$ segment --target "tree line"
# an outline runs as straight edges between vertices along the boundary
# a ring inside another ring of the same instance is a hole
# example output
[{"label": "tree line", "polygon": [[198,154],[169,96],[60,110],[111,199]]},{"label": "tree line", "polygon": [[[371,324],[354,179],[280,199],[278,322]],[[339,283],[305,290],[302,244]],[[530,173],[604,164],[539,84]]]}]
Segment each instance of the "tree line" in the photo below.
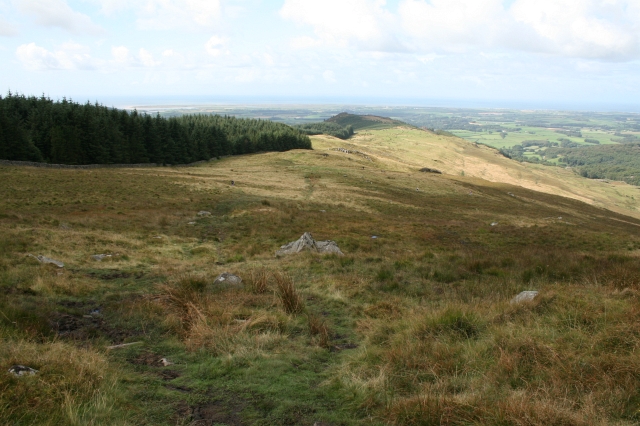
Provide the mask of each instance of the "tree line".
[{"label": "tree line", "polygon": [[184,164],[216,157],[267,151],[284,151],[297,148],[311,149],[311,142],[306,134],[285,124],[255,119],[239,119],[234,117],[205,115],[189,115],[167,118],[113,108],[109,108],[97,103],[80,104],[64,98],[60,101],[54,101],[47,97],[29,97],[10,93],[4,97],[0,96],[0,159],[19,161],[31,161],[64,164],[135,164],[139,163]]},{"label": "tree line", "polygon": [[336,123],[324,121],[326,122],[307,123],[294,126],[298,129],[308,135],[316,135],[323,134],[333,136],[340,139],[348,139],[355,133],[352,125],[343,126]]}]

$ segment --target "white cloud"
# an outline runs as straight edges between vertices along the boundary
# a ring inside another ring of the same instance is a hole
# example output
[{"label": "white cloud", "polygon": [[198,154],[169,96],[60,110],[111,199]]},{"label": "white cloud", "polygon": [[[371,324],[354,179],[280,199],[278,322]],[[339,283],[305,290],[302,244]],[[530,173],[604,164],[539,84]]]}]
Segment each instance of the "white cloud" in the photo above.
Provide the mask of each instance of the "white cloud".
[{"label": "white cloud", "polygon": [[18,32],[17,27],[4,19],[0,15],[0,36],[13,36],[18,34]]},{"label": "white cloud", "polygon": [[124,46],[113,46],[111,49],[113,59],[113,63],[117,66],[134,67],[143,67],[150,68],[160,66],[161,62],[155,60],[152,53],[143,48],[140,48],[137,55],[132,54],[128,48]]},{"label": "white cloud", "polygon": [[404,0],[399,7],[399,13],[403,28],[407,34],[418,39],[422,43],[427,43],[429,48],[441,46],[446,50],[462,45],[468,45],[489,44],[505,31],[505,26],[509,26],[508,17],[502,5],[502,0],[433,0],[429,2],[421,0]]},{"label": "white cloud", "polygon": [[218,23],[221,15],[221,0],[147,0],[141,1],[119,0],[93,0],[100,4],[102,13],[109,16],[124,10],[133,10],[137,17],[137,24],[139,28],[149,30],[164,30],[181,28],[189,30],[206,29],[211,29]]},{"label": "white cloud", "polygon": [[403,29],[414,38],[416,45],[438,50],[455,50],[463,47],[478,46],[542,52],[580,58],[625,60],[640,56],[640,2],[636,0],[515,0],[508,9],[500,0],[403,0],[399,7]]},{"label": "white cloud", "polygon": [[337,81],[335,75],[335,73],[331,70],[327,70],[323,72],[323,77],[326,82],[330,83],[334,83]]},{"label": "white cloud", "polygon": [[398,50],[402,49],[391,29],[394,25],[395,19],[393,15],[384,8],[385,0],[325,0],[321,2],[316,0],[286,0],[280,11],[281,17],[302,26],[310,25],[319,41],[315,42],[309,37],[294,39],[291,43],[299,48],[306,46],[310,47],[320,42],[331,45],[346,47],[350,45],[355,45],[365,50]]},{"label": "white cloud", "polygon": [[124,46],[118,46],[116,47],[112,47],[111,52],[115,62],[125,64],[130,62],[131,60],[129,49]]},{"label": "white cloud", "polygon": [[637,57],[640,53],[639,31],[640,27],[640,2],[631,0],[516,0],[511,9],[511,14],[516,21],[532,29],[540,39],[540,46],[542,50],[574,57],[621,60]]},{"label": "white cloud", "polygon": [[161,64],[160,63],[160,62],[155,61],[152,54],[148,51],[146,49],[140,48],[139,51],[139,56],[141,64],[146,67],[155,67]]},{"label": "white cloud", "polygon": [[228,52],[224,50],[227,40],[218,36],[212,36],[205,44],[205,49],[208,54],[212,56],[216,57]]},{"label": "white cloud", "polygon": [[75,11],[67,4],[65,0],[14,0],[14,4],[20,12],[34,17],[36,24],[47,27],[57,27],[76,34],[87,34],[96,35],[104,33],[103,29],[92,21],[90,17],[84,14]]},{"label": "white cloud", "polygon": [[290,40],[290,47],[296,50],[313,48],[322,45],[321,41],[312,37],[306,36],[299,37],[295,37]]},{"label": "white cloud", "polygon": [[79,44],[73,43],[67,43],[60,46],[55,51],[50,51],[33,43],[20,45],[15,52],[19,60],[27,70],[35,71],[52,70],[66,70],[89,69],[94,69],[98,62],[92,58],[88,48]]},{"label": "white cloud", "polygon": [[547,53],[570,57],[601,60],[628,60],[640,58],[640,0],[514,0],[509,7],[504,0],[401,0],[396,14],[389,11],[384,0],[326,0],[322,2],[314,0],[286,0],[280,12],[282,18],[312,29],[315,37],[301,35],[290,40],[290,46],[295,49],[307,49],[325,45],[347,48],[355,46],[362,50],[379,51],[401,51],[408,47],[415,52],[456,52],[471,51],[479,47],[485,48]]}]

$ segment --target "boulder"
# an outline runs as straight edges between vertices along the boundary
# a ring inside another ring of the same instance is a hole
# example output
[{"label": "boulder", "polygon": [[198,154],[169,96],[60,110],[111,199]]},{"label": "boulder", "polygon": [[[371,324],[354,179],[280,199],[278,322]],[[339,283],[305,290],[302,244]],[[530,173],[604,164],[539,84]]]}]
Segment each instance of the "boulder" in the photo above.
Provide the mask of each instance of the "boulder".
[{"label": "boulder", "polygon": [[213,284],[218,286],[239,287],[239,288],[243,287],[241,278],[237,276],[230,273],[225,272],[221,274],[214,280]]},{"label": "boulder", "polygon": [[18,377],[23,376],[30,375],[34,375],[39,371],[32,368],[26,366],[20,365],[13,365],[8,371],[12,374]]},{"label": "boulder", "polygon": [[310,251],[325,254],[333,254],[344,255],[334,241],[315,241],[310,233],[306,232],[297,240],[289,243],[280,247],[280,248],[276,253],[277,258],[285,255],[298,253],[304,251]]},{"label": "boulder", "polygon": [[538,295],[538,291],[523,291],[517,295],[512,299],[510,303],[512,304],[516,304],[520,303],[533,301],[537,296]]},{"label": "boulder", "polygon": [[198,216],[203,217],[210,216],[211,214],[210,212],[206,211],[199,211],[197,214]]},{"label": "boulder", "polygon": [[29,256],[34,258],[38,260],[40,263],[47,264],[52,264],[60,268],[64,268],[64,263],[41,255],[36,256],[29,254]]}]

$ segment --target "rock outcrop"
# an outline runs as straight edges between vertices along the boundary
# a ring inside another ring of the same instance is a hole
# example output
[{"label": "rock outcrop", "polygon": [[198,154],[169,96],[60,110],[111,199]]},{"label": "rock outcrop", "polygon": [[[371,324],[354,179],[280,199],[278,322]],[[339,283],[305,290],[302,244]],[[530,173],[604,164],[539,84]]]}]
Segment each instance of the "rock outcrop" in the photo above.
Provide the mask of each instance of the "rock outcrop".
[{"label": "rock outcrop", "polygon": [[297,240],[289,243],[280,247],[280,248],[276,253],[277,258],[285,255],[298,253],[304,251],[310,251],[325,254],[333,254],[344,255],[338,246],[334,241],[315,241],[310,233],[306,232]]}]

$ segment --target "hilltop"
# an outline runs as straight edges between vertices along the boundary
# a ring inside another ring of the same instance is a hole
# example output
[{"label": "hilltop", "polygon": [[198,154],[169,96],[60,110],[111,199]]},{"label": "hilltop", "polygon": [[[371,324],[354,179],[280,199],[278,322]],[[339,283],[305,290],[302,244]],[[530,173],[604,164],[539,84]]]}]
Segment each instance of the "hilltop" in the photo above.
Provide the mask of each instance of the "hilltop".
[{"label": "hilltop", "polygon": [[398,126],[408,126],[406,123],[386,117],[371,115],[357,115],[344,112],[327,119],[326,122],[330,122],[338,124],[344,127],[348,126],[352,126],[354,130],[371,129],[381,129],[390,128]]}]

